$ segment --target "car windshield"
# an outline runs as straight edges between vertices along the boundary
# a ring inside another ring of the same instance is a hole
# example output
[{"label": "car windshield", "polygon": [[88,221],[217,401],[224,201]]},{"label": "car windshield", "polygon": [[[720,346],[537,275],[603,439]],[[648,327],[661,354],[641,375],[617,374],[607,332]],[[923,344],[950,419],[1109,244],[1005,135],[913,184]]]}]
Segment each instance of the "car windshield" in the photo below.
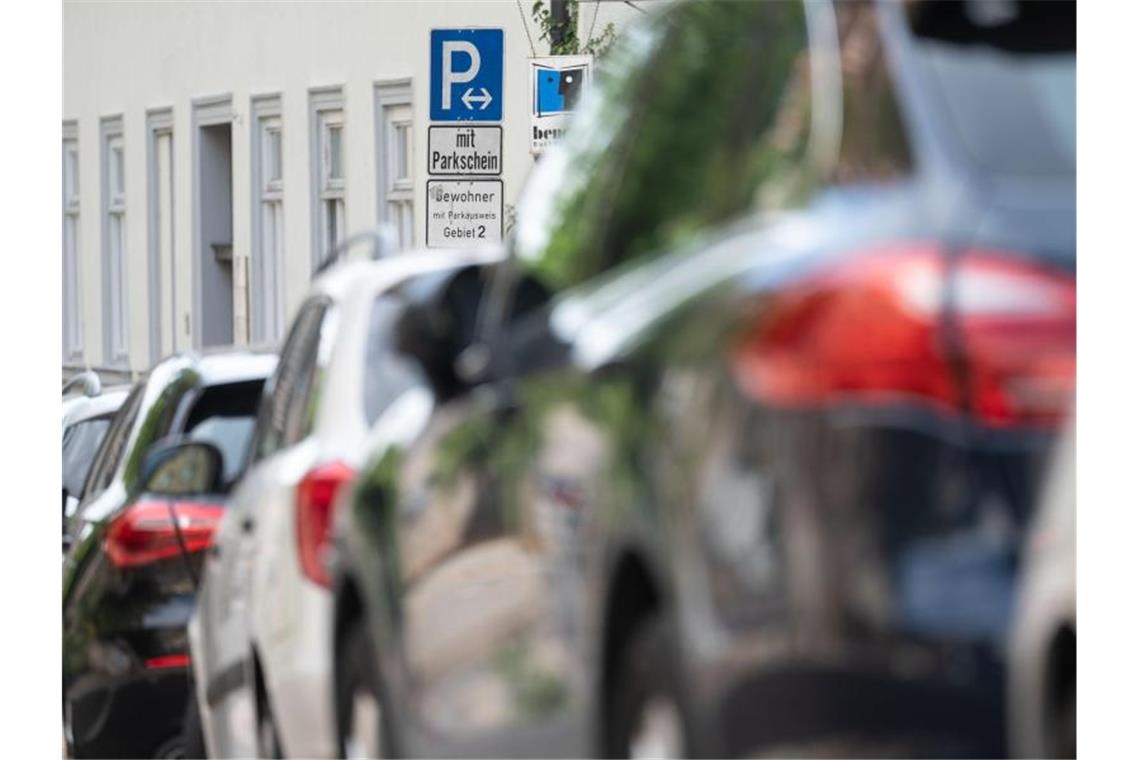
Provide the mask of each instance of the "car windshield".
[{"label": "car windshield", "polygon": [[111,416],[104,416],[82,421],[72,425],[64,432],[62,446],[62,465],[63,487],[70,494],[78,498],[81,494],[84,482],[99,446],[107,432],[111,421]]}]

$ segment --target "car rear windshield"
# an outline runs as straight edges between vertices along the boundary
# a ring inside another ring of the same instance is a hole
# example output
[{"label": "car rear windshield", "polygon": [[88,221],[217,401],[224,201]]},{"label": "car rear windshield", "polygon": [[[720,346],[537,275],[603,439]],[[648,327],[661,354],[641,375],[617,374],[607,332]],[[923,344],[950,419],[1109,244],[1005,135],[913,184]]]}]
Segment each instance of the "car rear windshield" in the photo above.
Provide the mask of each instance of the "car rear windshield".
[{"label": "car rear windshield", "polygon": [[62,451],[62,461],[63,486],[69,494],[77,498],[81,497],[83,485],[96,453],[110,425],[111,415],[89,419],[72,425],[63,434]]},{"label": "car rear windshield", "polygon": [[206,388],[198,398],[186,422],[185,435],[188,439],[211,443],[219,449],[223,458],[223,473],[227,486],[232,484],[240,475],[243,469],[264,382],[258,380],[218,385]]},{"label": "car rear windshield", "polygon": [[1076,84],[1075,13],[1071,3],[959,2],[917,3],[911,10],[911,23],[923,68],[927,71],[951,128],[951,138],[957,141],[968,161],[980,171],[997,175],[1031,177],[1074,175],[1076,162]]}]

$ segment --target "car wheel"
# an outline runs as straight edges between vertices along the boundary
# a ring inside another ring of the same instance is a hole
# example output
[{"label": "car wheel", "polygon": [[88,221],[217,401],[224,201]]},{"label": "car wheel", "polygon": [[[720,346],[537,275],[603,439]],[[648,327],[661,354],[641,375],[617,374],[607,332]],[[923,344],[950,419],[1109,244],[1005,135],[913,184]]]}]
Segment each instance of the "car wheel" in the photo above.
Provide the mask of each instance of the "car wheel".
[{"label": "car wheel", "polygon": [[346,630],[337,659],[337,717],[340,751],[343,758],[378,758],[387,754],[388,745],[385,739],[385,718],[371,643],[363,624],[357,621]]},{"label": "car wheel", "polygon": [[672,655],[675,639],[669,626],[657,617],[640,624],[625,648],[619,666],[613,705],[612,728],[609,734],[611,746],[606,748],[607,756],[633,758],[679,758],[688,756],[688,732],[676,658]]}]

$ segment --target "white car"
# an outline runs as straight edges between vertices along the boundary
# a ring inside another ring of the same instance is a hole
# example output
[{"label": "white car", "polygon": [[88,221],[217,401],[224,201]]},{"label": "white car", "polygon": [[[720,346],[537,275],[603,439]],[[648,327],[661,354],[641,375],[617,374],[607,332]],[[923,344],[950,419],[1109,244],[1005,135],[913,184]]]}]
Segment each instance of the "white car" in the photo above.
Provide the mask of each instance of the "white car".
[{"label": "white car", "polygon": [[211,757],[289,756],[329,757],[338,755],[333,698],[333,602],[327,568],[331,515],[339,487],[353,478],[368,432],[401,387],[401,373],[409,371],[392,347],[392,323],[399,286],[413,287],[412,279],[500,260],[498,249],[463,251],[418,251],[372,261],[340,264],[318,276],[293,321],[276,371],[267,383],[249,453],[251,465],[235,490],[204,566],[196,610],[188,628],[196,690],[206,746]]},{"label": "white car", "polygon": [[1076,634],[1077,626],[1075,425],[1071,425],[1059,442],[1026,546],[1022,583],[1009,648],[1010,672],[1007,697],[1010,717],[1010,750],[1014,757],[1076,757]]}]

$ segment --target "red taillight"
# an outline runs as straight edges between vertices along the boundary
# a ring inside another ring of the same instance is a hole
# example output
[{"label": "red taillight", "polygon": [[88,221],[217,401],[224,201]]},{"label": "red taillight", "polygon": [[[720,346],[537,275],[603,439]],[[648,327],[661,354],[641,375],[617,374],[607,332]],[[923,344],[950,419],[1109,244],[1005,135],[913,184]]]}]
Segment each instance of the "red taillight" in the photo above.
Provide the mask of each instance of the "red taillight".
[{"label": "red taillight", "polygon": [[144,664],[146,669],[180,668],[189,666],[191,657],[187,654],[171,654],[147,659]]},{"label": "red taillight", "polygon": [[354,471],[344,463],[334,462],[319,466],[311,471],[302,479],[297,488],[297,532],[298,550],[302,571],[307,578],[323,586],[328,586],[330,582],[325,560],[328,548],[333,514],[333,508],[340,487],[354,478]]},{"label": "red taillight", "polygon": [[988,424],[999,427],[1023,425],[1052,427],[1064,420],[1070,412],[1075,389],[1076,369],[1076,282],[1071,275],[1046,267],[988,252],[970,252],[960,261],[956,292],[957,329],[967,362],[968,392],[974,413]]},{"label": "red taillight", "polygon": [[173,520],[177,520],[184,548],[191,553],[202,551],[210,545],[215,530],[225,510],[221,505],[190,502],[175,502],[172,506],[162,501],[142,501],[133,505],[111,522],[104,538],[104,549],[111,563],[119,568],[136,567],[179,555],[181,551]]},{"label": "red taillight", "polygon": [[1070,276],[999,253],[968,252],[951,264],[936,246],[919,244],[879,250],[846,261],[774,297],[738,345],[733,368],[741,389],[767,404],[782,407],[815,407],[852,401],[869,404],[916,403],[941,412],[969,411],[988,425],[1051,423],[1061,419],[1068,407],[1075,375],[1075,283]]},{"label": "red taillight", "polygon": [[931,246],[879,251],[841,264],[774,298],[739,346],[735,359],[736,378],[745,391],[771,405],[808,407],[839,402],[854,395],[867,403],[912,399],[952,411],[957,401],[948,361],[935,329],[944,265],[939,251]]}]

